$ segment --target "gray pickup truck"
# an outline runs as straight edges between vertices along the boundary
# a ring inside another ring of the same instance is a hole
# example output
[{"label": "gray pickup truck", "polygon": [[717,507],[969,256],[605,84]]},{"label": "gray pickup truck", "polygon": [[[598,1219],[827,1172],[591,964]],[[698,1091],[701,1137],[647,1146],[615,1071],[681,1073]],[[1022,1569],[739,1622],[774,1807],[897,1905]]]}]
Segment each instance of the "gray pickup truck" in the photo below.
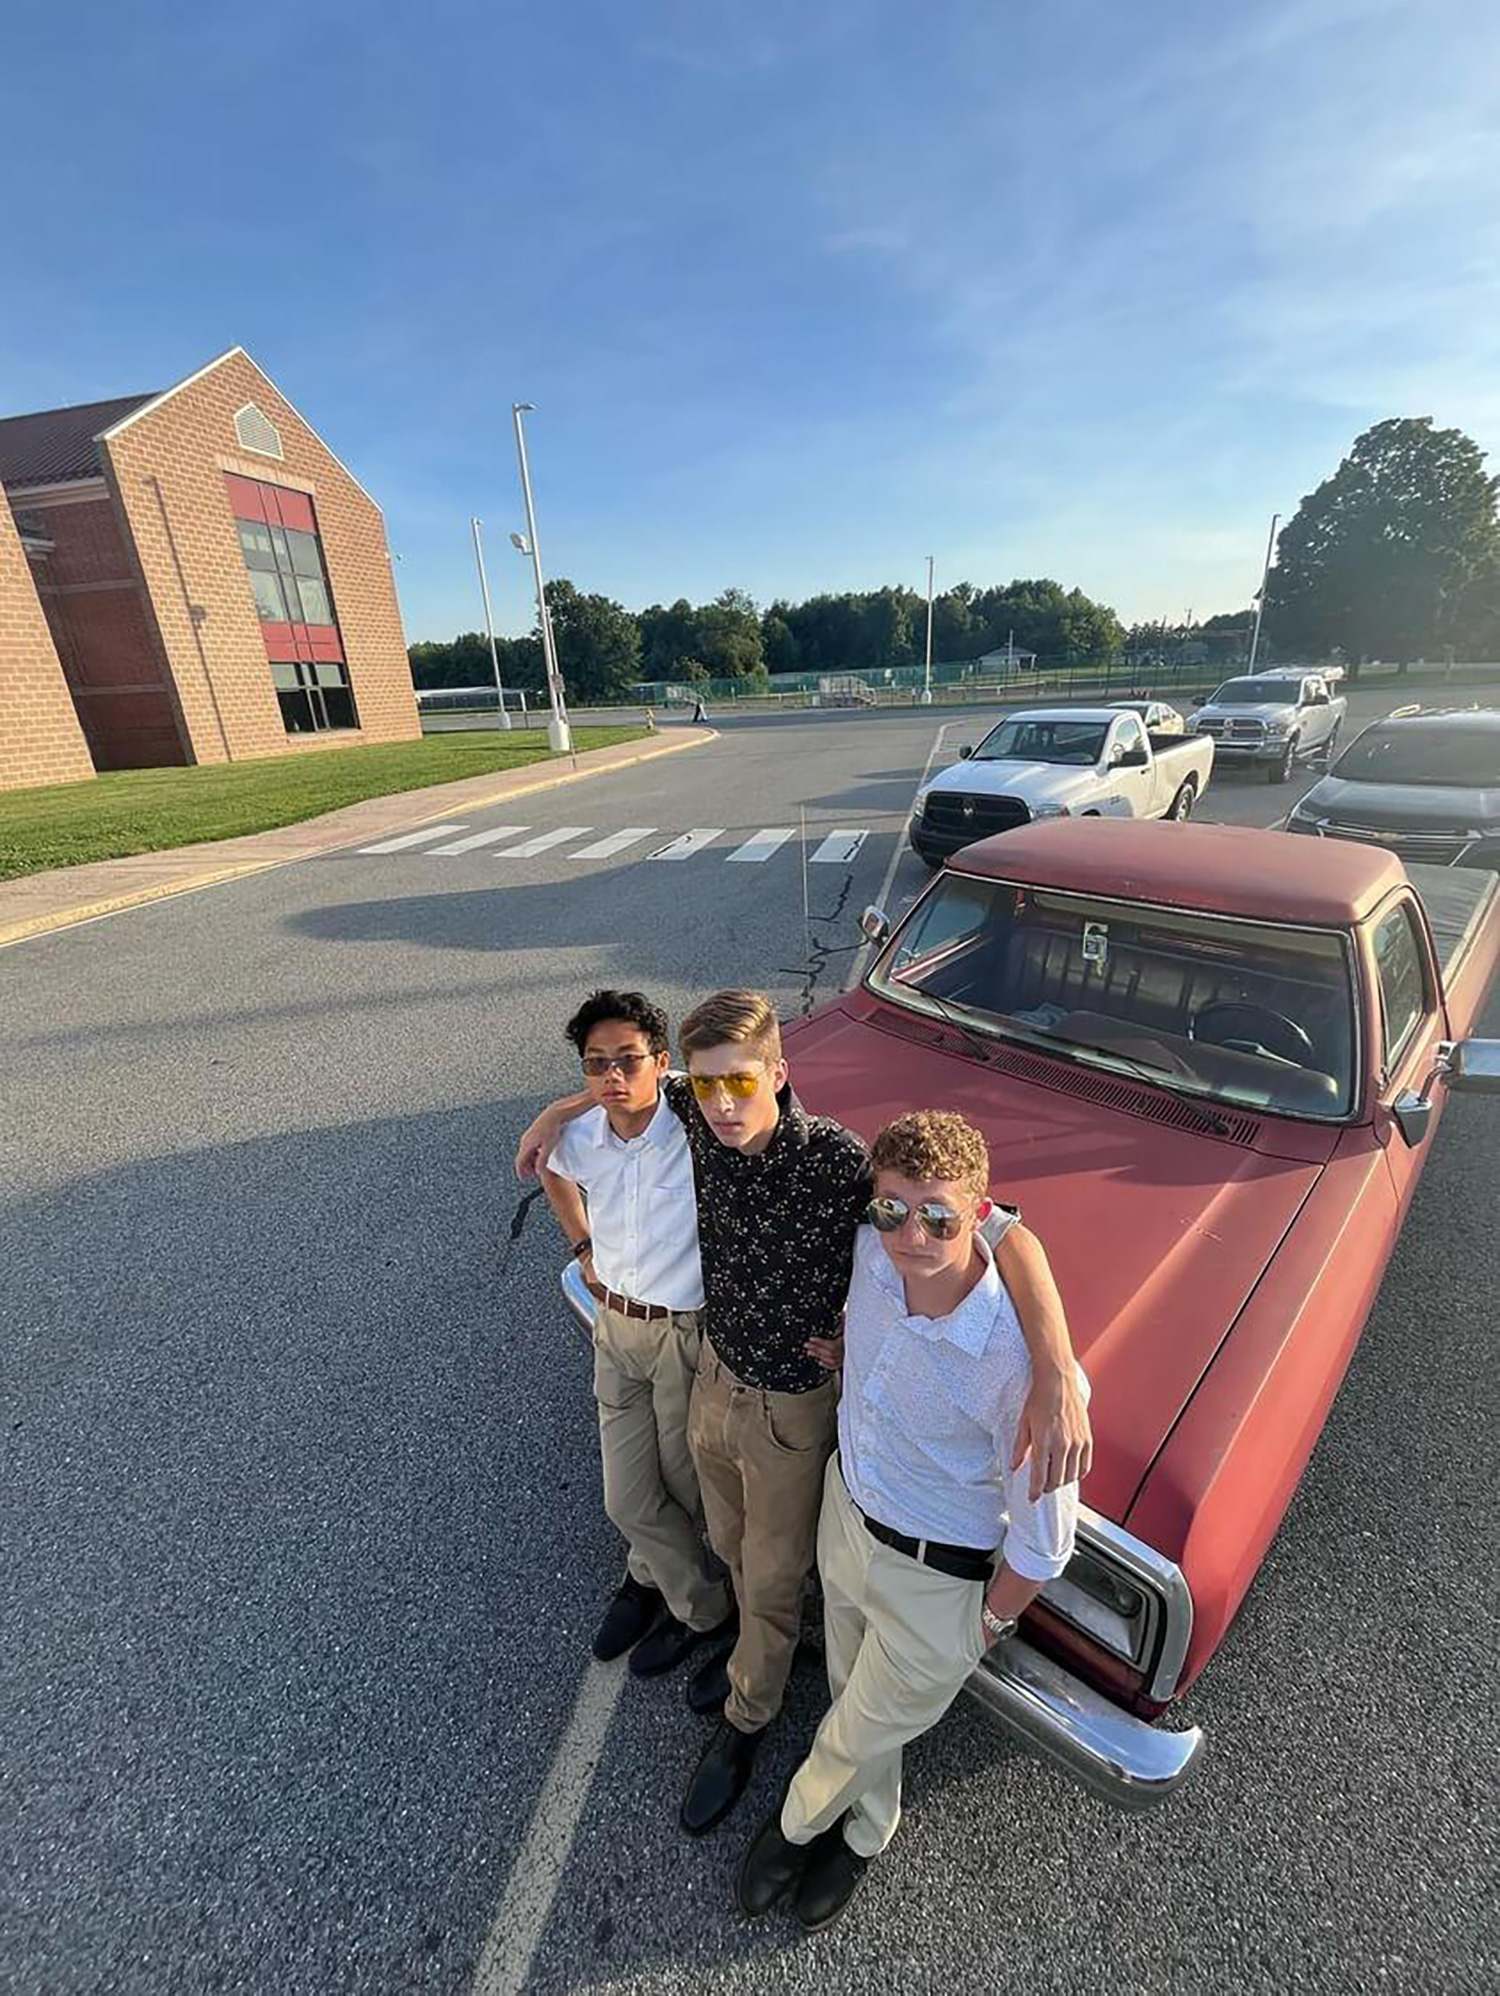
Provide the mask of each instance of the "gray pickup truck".
[{"label": "gray pickup truck", "polygon": [[1298,668],[1279,668],[1266,673],[1239,677],[1225,682],[1207,701],[1197,704],[1189,725],[1192,733],[1213,739],[1217,758],[1226,766],[1248,761],[1264,768],[1268,782],[1287,782],[1297,761],[1314,757],[1325,760],[1332,755],[1348,706],[1326,674]]}]

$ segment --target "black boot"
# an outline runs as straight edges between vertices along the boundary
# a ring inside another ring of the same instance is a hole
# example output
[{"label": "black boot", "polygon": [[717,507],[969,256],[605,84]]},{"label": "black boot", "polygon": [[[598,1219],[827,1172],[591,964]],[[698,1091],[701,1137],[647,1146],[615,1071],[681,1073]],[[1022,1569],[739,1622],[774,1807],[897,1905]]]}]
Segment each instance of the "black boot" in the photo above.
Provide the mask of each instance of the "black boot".
[{"label": "black boot", "polygon": [[701,1835],[714,1828],[736,1805],[749,1783],[763,1732],[742,1733],[726,1720],[720,1722],[701,1757],[686,1790],[681,1809],[681,1824],[690,1834]]},{"label": "black boot", "polygon": [[866,1871],[869,1860],[850,1850],[838,1826],[832,1836],[820,1842],[802,1872],[797,1888],[794,1909],[799,1924],[806,1932],[816,1932],[830,1925],[843,1913]]},{"label": "black boot", "polygon": [[731,1690],[728,1672],[729,1649],[725,1649],[712,1656],[697,1669],[688,1680],[686,1695],[689,1708],[702,1717],[721,1712]]},{"label": "black boot", "polygon": [[665,1608],[663,1597],[654,1587],[643,1586],[627,1574],[604,1616],[594,1637],[592,1647],[594,1656],[602,1662],[612,1661],[630,1649],[646,1635]]},{"label": "black boot", "polygon": [[732,1610],[724,1620],[706,1630],[696,1631],[669,1615],[663,1618],[632,1652],[629,1662],[630,1673],[642,1677],[652,1677],[672,1670],[702,1644],[722,1641],[736,1632],[738,1625],[737,1611]]},{"label": "black boot", "polygon": [[793,1844],[783,1835],[780,1827],[781,1805],[778,1805],[747,1850],[739,1873],[737,1896],[741,1911],[748,1917],[758,1917],[768,1912],[783,1895],[800,1880],[815,1846]]}]

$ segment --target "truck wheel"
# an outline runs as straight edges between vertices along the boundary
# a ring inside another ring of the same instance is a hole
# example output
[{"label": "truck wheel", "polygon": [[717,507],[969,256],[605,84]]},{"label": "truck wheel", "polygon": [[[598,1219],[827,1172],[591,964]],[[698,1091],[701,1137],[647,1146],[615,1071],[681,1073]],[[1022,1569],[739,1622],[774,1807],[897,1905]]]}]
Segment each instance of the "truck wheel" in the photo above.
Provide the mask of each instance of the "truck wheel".
[{"label": "truck wheel", "polygon": [[1183,782],[1173,799],[1167,815],[1171,820],[1186,821],[1191,817],[1195,803],[1195,787],[1192,780],[1188,779]]},{"label": "truck wheel", "polygon": [[1293,770],[1297,744],[1293,737],[1287,743],[1279,759],[1267,768],[1267,781],[1273,784],[1284,783],[1290,780]]}]

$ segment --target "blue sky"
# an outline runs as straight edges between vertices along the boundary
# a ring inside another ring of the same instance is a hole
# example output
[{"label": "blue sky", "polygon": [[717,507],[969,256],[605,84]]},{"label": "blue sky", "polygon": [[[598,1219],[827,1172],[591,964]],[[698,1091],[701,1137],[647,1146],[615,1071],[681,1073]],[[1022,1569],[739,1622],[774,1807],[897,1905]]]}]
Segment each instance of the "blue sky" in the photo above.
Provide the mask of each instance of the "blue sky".
[{"label": "blue sky", "polygon": [[0,94],[10,171],[0,224],[0,413],[166,385],[232,344],[244,344],[385,506],[409,637],[442,637],[481,621],[466,522],[485,516],[498,622],[528,627],[527,573],[505,541],[520,518],[508,405],[526,398],[547,569],[636,605],[740,585],[759,598],[923,580],[930,551],[942,582],[1049,573],[1141,618],[1242,607],[1256,583],[1270,513],[1289,513],[1371,420],[1422,413],[1466,429],[1500,459],[1500,11],[1491,0],[1048,0],[814,0],[637,0],[372,8],[366,0],[261,0],[255,8],[88,0],[10,20]]}]

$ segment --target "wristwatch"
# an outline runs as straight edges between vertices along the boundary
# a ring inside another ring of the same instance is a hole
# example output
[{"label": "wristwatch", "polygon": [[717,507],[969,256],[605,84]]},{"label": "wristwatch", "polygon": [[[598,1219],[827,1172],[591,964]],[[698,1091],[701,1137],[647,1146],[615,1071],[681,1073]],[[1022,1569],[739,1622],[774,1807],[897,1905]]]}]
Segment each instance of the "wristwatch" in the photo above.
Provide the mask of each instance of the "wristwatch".
[{"label": "wristwatch", "polygon": [[1018,1623],[1018,1617],[1001,1618],[995,1615],[986,1602],[982,1606],[982,1623],[991,1645],[1008,1637],[1015,1631]]},{"label": "wristwatch", "polygon": [[586,1236],[572,1246],[571,1251],[571,1257],[576,1260],[580,1260],[590,1253],[592,1248],[592,1241],[590,1237]]}]

